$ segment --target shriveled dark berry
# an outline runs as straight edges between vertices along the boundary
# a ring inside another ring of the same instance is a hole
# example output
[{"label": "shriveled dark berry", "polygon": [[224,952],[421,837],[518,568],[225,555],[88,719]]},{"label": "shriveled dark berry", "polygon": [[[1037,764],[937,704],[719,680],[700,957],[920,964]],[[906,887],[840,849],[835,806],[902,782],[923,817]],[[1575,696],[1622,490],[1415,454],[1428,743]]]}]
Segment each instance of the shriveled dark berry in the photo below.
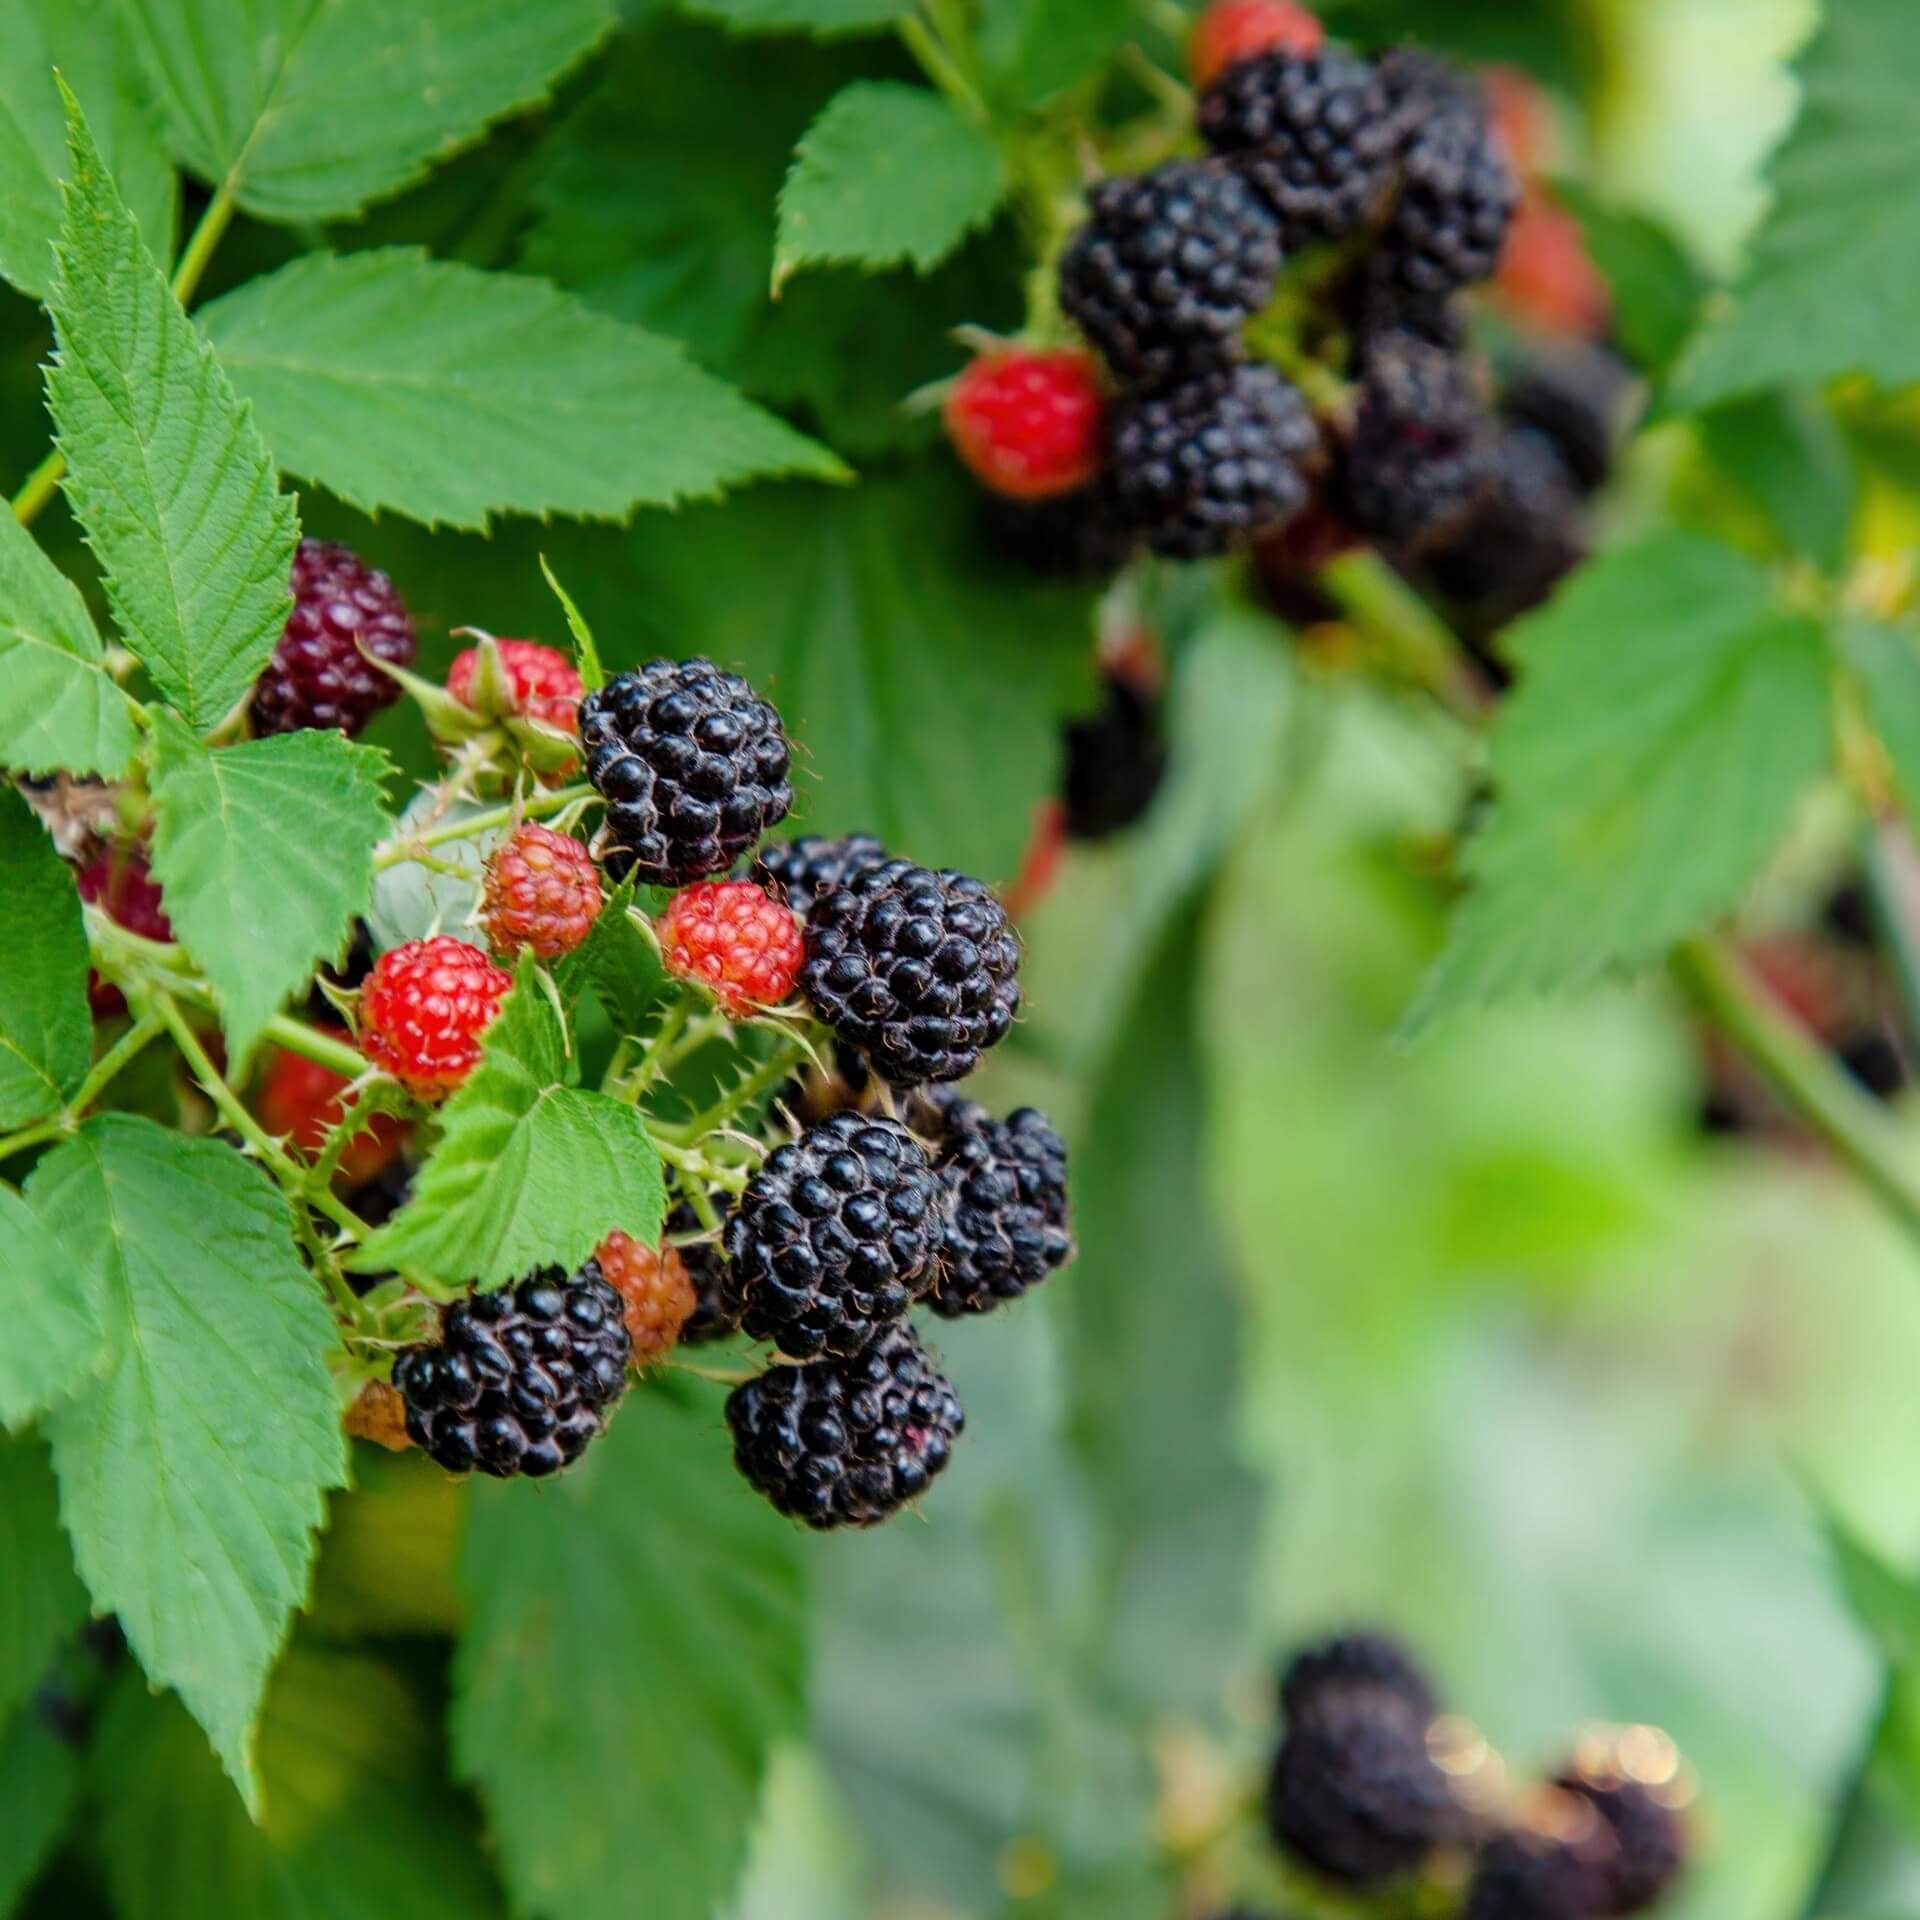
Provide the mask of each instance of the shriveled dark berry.
[{"label": "shriveled dark berry", "polygon": [[1064,1141],[1043,1114],[1023,1107],[999,1122],[975,1102],[955,1102],[944,1115],[944,1139],[935,1163],[944,1194],[943,1229],[938,1273],[926,1305],[947,1319],[985,1312],[1020,1296],[1072,1259],[1075,1249],[1068,1227],[1067,1155]]},{"label": "shriveled dark berry", "polygon": [[1597,1920],[1603,1895],[1592,1859],[1580,1846],[1563,1839],[1520,1831],[1497,1835],[1479,1852],[1461,1920]]},{"label": "shriveled dark berry", "polygon": [[1379,1688],[1399,1698],[1423,1722],[1431,1721],[1439,1709],[1431,1681],[1411,1652],[1394,1639],[1380,1632],[1361,1630],[1343,1634],[1298,1652],[1290,1661],[1280,1682],[1281,1709],[1290,1721],[1308,1714],[1327,1694],[1357,1687]]},{"label": "shriveled dark berry", "polygon": [[399,684],[361,653],[400,667],[411,665],[417,649],[413,624],[389,577],[343,545],[303,538],[297,549],[290,580],[294,603],[273,654],[255,686],[249,713],[256,734],[277,734],[302,729],[337,729],[354,736],[401,694]]},{"label": "shriveled dark berry", "polygon": [[1060,261],[1061,306],[1123,380],[1161,382],[1215,369],[1235,358],[1240,326],[1267,302],[1282,258],[1278,224],[1251,187],[1224,162],[1170,161],[1144,176],[1117,176],[1098,183],[1089,194],[1090,217],[1069,242]]},{"label": "shriveled dark berry", "polygon": [[753,863],[750,876],[787,905],[804,924],[816,898],[841,886],[850,875],[884,863],[892,857],[877,838],[866,833],[834,838],[810,834],[762,845]]},{"label": "shriveled dark berry", "polygon": [[786,816],[792,802],[789,746],[778,712],[741,678],[699,658],[682,663],[659,658],[614,678],[583,700],[579,716],[588,777],[607,804],[601,856],[611,878],[675,887],[726,870]]},{"label": "shriveled dark berry", "polygon": [[866,1346],[878,1329],[900,1318],[932,1282],[941,1226],[941,1190],[921,1143],[895,1120],[850,1112],[831,1117],[770,1154],[748,1184],[726,1227],[723,1290],[744,1331],[799,1359],[826,1353],[848,1358]]},{"label": "shriveled dark berry", "polygon": [[896,860],[851,875],[842,886],[814,901],[808,924],[808,958],[800,978],[804,996],[839,1039],[859,1052],[883,1079],[897,1086],[962,1079],[976,1068],[983,1053],[1006,1036],[1020,1005],[1018,943],[1001,903],[983,882],[951,871],[934,871]]},{"label": "shriveled dark berry", "polygon": [[890,1326],[851,1360],[776,1366],[732,1391],[726,1409],[739,1470],[777,1510],[818,1530],[878,1525],[920,1495],[942,1470],[964,1426],[964,1414],[949,1383],[939,1374],[909,1325]]},{"label": "shriveled dark berry", "polygon": [[1598,491],[1611,477],[1629,413],[1634,381],[1629,367],[1607,347],[1570,345],[1531,353],[1504,385],[1499,400],[1501,414],[1516,425],[1537,430],[1552,443],[1581,492]]},{"label": "shriveled dark berry", "polygon": [[405,1403],[408,1436],[438,1464],[458,1474],[476,1469],[496,1477],[545,1477],[572,1463],[602,1431],[609,1412],[625,1390],[631,1347],[620,1296],[591,1262],[570,1279],[558,1267],[537,1273],[506,1289],[473,1294],[443,1309],[439,1340],[404,1349],[395,1363],[393,1380]]},{"label": "shriveled dark berry", "polygon": [[1686,1863],[1689,1842],[1682,1817],[1639,1781],[1609,1772],[1595,1772],[1572,1768],[1555,1782],[1559,1790],[1587,1803],[1601,1817],[1607,1844],[1594,1849],[1603,1902],[1593,1911],[1616,1920],[1648,1910],[1670,1890]]}]

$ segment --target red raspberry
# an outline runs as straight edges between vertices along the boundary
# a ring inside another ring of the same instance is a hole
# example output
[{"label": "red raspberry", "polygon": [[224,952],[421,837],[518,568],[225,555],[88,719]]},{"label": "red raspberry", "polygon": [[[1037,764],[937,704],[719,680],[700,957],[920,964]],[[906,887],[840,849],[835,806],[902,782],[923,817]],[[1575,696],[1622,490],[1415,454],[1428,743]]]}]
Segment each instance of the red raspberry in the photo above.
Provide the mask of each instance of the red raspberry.
[{"label": "red raspberry", "polygon": [[256,684],[251,709],[252,725],[259,735],[314,728],[360,733],[376,714],[399,698],[400,685],[362,654],[402,667],[412,664],[417,646],[412,622],[390,579],[343,545],[303,538],[297,551],[289,580],[295,601],[275,652]]},{"label": "red raspberry", "polygon": [[1550,332],[1592,340],[1604,340],[1611,326],[1612,295],[1607,283],[1590,256],[1583,227],[1575,217],[1536,189],[1526,192],[1511,223],[1494,283],[1494,294],[1513,316]]},{"label": "red raspberry", "polygon": [[[127,846],[114,846],[103,850],[78,872],[76,883],[83,901],[102,906],[111,920],[132,933],[157,942],[170,943],[175,936],[144,852]],[[88,982],[89,1007],[97,1017],[110,1017],[126,1011],[126,1002],[119,989],[90,972]]]},{"label": "red raspberry", "polygon": [[[255,1103],[258,1116],[270,1132],[290,1139],[303,1153],[316,1154],[345,1111],[341,1097],[351,1083],[337,1072],[290,1051],[276,1050],[270,1059]],[[406,1127],[396,1116],[382,1114],[353,1136],[338,1162],[340,1174],[352,1186],[375,1178],[395,1160],[406,1136]],[[344,1029],[322,1028],[339,1039],[348,1039]]]},{"label": "red raspberry", "polygon": [[1538,84],[1519,68],[1497,64],[1486,67],[1481,74],[1493,126],[1518,177],[1528,182],[1541,171],[1551,135],[1550,113],[1547,99]]},{"label": "red raspberry", "polygon": [[[580,675],[572,661],[559,650],[538,642],[516,639],[501,639],[494,642],[512,687],[516,707],[526,718],[567,733],[578,734],[578,709],[584,691]],[[452,698],[464,705],[472,705],[471,690],[481,657],[479,648],[467,648],[457,655],[449,668],[446,685]]]},{"label": "red raspberry", "polygon": [[1105,403],[1092,356],[1078,350],[1034,351],[1016,349],[983,353],[957,379],[946,405],[946,426],[958,455],[986,487],[1006,497],[1030,502],[1059,496],[1083,486],[1097,474],[1104,460]]},{"label": "red raspberry", "polygon": [[656,926],[667,970],[707,987],[729,1013],[739,1016],[757,1005],[777,1004],[790,996],[806,954],[802,926],[790,908],[747,879],[698,882],[677,894]]},{"label": "red raspberry", "polygon": [[600,1243],[594,1254],[602,1276],[621,1297],[627,1330],[632,1343],[634,1366],[645,1366],[673,1349],[697,1304],[697,1294],[679,1253],[669,1245],[646,1246],[617,1229]]},{"label": "red raspberry", "polygon": [[1319,52],[1325,43],[1324,27],[1312,12],[1291,0],[1213,0],[1195,29],[1189,48],[1189,63],[1194,89],[1203,91],[1227,68],[1263,54],[1280,51],[1304,58]]},{"label": "red raspberry", "polygon": [[512,976],[494,965],[477,947],[445,935],[409,942],[380,956],[364,986],[360,1003],[360,1038],[368,1057],[421,1099],[449,1093],[464,1081],[481,1057],[481,1037],[513,984]]},{"label": "red raspberry", "polygon": [[495,850],[487,862],[480,919],[496,953],[506,958],[528,949],[544,960],[572,951],[585,939],[600,911],[603,899],[599,870],[585,847],[577,840],[534,822],[516,828]]}]

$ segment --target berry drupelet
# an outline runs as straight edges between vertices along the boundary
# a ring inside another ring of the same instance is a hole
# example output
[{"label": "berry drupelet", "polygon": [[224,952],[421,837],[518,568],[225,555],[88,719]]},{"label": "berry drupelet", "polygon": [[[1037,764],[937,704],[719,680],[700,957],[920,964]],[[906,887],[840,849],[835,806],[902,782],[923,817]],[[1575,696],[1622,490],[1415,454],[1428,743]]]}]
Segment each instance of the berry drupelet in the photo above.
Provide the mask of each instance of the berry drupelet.
[{"label": "berry drupelet", "polygon": [[956,1101],[943,1114],[944,1139],[935,1162],[944,1196],[939,1272],[926,1302],[934,1312],[950,1319],[985,1312],[1017,1298],[1072,1259],[1075,1249],[1069,1230],[1066,1143],[1038,1110],[1023,1107],[1000,1122],[974,1102]]},{"label": "berry drupelet", "polygon": [[720,1236],[705,1233],[691,1205],[682,1200],[671,1209],[665,1223],[666,1244],[677,1254],[693,1291],[694,1304],[679,1333],[679,1344],[687,1346],[710,1344],[738,1332],[738,1319],[722,1284],[725,1256]]},{"label": "berry drupelet", "polygon": [[278,734],[307,728],[336,729],[355,736],[383,709],[399,698],[400,685],[364,655],[404,668],[415,660],[416,641],[412,622],[390,579],[343,545],[304,538],[297,549],[290,580],[294,603],[272,657],[255,686],[249,715],[257,734]]},{"label": "berry drupelet", "polygon": [[647,1245],[618,1230],[607,1235],[580,1270],[581,1277],[596,1276],[611,1286],[621,1299],[625,1326],[631,1344],[633,1365],[641,1368],[658,1360],[674,1348],[698,1303],[694,1287],[680,1254],[669,1244]]},{"label": "berry drupelet", "polygon": [[588,777],[606,803],[603,863],[616,882],[631,876],[644,883],[676,887],[727,870],[791,809],[790,750],[778,713],[742,679],[701,658],[682,663],[658,659],[610,681],[581,702],[580,723]]}]

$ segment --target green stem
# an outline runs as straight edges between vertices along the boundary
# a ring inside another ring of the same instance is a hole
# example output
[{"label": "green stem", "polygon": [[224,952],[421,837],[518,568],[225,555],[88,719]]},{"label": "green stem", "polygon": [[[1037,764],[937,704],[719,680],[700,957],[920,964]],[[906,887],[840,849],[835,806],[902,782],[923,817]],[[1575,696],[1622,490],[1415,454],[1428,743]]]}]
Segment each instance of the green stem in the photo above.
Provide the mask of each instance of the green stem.
[{"label": "green stem", "polygon": [[722,1222],[719,1213],[714,1207],[709,1193],[703,1185],[694,1181],[680,1182],[681,1191],[705,1232],[716,1234],[722,1230]]},{"label": "green stem", "polygon": [[12,499],[11,510],[17,522],[23,526],[30,525],[51,500],[56,492],[66,468],[65,454],[56,446],[43,458]]},{"label": "green stem", "polygon": [[918,14],[907,14],[898,21],[899,36],[927,76],[962,116],[978,127],[987,128],[991,126],[991,114],[986,102],[941,41]]},{"label": "green stem", "polygon": [[276,1014],[262,1027],[262,1036],[284,1049],[326,1067],[350,1080],[356,1080],[369,1071],[369,1061],[350,1044],[325,1034],[290,1016]]},{"label": "green stem", "polygon": [[37,1146],[65,1137],[72,1131],[72,1119],[64,1113],[49,1120],[28,1126],[0,1138],[0,1161]]},{"label": "green stem", "polygon": [[378,849],[374,860],[377,871],[414,861],[416,852],[562,812],[570,806],[595,797],[594,789],[584,782],[489,809],[422,832],[410,833]]},{"label": "green stem", "polygon": [[54,1118],[0,1138],[0,1160],[73,1131],[90,1106],[137,1055],[164,1029],[159,1016],[150,1014],[138,1019],[95,1063],[62,1113]]},{"label": "green stem", "polygon": [[1731,1038],[1787,1102],[1876,1195],[1910,1236],[1920,1243],[1920,1183],[1909,1168],[1899,1140],[1880,1111],[1833,1062],[1824,1049],[1751,983],[1738,960],[1717,943],[1701,938],[1682,943],[1672,958],[1677,978],[1705,1013]]},{"label": "green stem", "polygon": [[1382,645],[1406,675],[1427,690],[1456,716],[1475,725],[1484,719],[1488,703],[1485,689],[1462,655],[1451,632],[1411,587],[1369,549],[1343,555],[1320,572],[1319,585],[1352,624]]}]

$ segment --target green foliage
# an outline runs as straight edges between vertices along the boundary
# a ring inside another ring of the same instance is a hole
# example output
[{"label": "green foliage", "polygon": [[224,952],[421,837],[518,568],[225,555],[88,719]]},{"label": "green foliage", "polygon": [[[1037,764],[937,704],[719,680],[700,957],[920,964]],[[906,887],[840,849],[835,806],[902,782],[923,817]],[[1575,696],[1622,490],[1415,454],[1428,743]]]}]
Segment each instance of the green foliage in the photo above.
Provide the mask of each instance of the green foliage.
[{"label": "green foliage", "polygon": [[477,1489],[461,1571],[471,1616],[457,1656],[453,1740],[457,1766],[487,1803],[517,1908],[532,1915],[619,1920],[639,1885],[658,1920],[705,1920],[725,1903],[739,1875],[772,1744],[800,1726],[804,1681],[804,1596],[798,1534],[752,1499],[714,1443],[719,1404],[712,1391],[662,1385],[636,1390],[590,1457],[553,1488]]},{"label": "green foliage", "polygon": [[5,967],[0,969],[0,1125],[12,1126],[53,1114],[85,1077],[90,1055],[90,1023],[86,999],[87,947],[78,895],[71,876],[18,791],[0,787],[0,896],[18,916]]},{"label": "green foliage", "polygon": [[1844,573],[1860,492],[1851,451],[1834,417],[1816,395],[1801,391],[1773,390],[1726,403],[1707,412],[1699,422],[1704,446],[1724,480],[1752,502],[1789,552],[1804,555],[1832,578]]},{"label": "green foliage", "polygon": [[662,897],[650,890],[641,898],[631,881],[614,890],[584,942],[561,962],[556,974],[563,992],[573,997],[585,990],[593,991],[622,1033],[636,1033],[669,984],[656,944],[635,924],[632,915],[637,910],[653,916],[662,904]]},{"label": "green foliage", "polygon": [[[0,1424],[16,1431],[75,1387],[101,1359],[105,1341],[97,1276],[84,1272],[76,1275],[60,1242],[12,1188],[0,1185],[0,1315],[13,1331],[0,1357]],[[0,1713],[6,1708],[6,1691],[0,1686]]]},{"label": "green foliage", "polygon": [[1785,830],[1797,798],[1829,755],[1825,648],[1816,622],[1777,609],[1765,574],[1727,549],[1683,534],[1664,534],[1599,560],[1549,609],[1524,624],[1513,640],[1523,676],[1493,738],[1496,809],[1466,853],[1471,890],[1457,913],[1449,943],[1413,1015],[1414,1024],[1513,994],[1559,990],[1656,959],[1670,944],[1732,905]]},{"label": "green foliage", "polygon": [[478,136],[490,121],[537,102],[610,26],[609,0],[559,0],[531,9],[514,0],[414,0],[402,7],[375,0],[118,0],[125,29],[139,47],[166,115],[175,157],[207,181],[236,191],[240,206],[269,220],[298,221],[345,217],[415,181],[433,162]]},{"label": "green foliage", "polygon": [[1612,292],[1614,328],[1621,344],[1649,375],[1664,374],[1695,329],[1706,290],[1705,276],[1667,229],[1642,212],[1621,209],[1601,200],[1581,183],[1557,179],[1554,194],[1579,220],[1591,255]]},{"label": "green foliage", "polygon": [[1908,107],[1903,79],[1920,55],[1920,21],[1903,0],[1852,0],[1824,8],[1821,26],[1799,63],[1803,99],[1798,123],[1772,163],[1773,206],[1751,250],[1751,262],[1721,309],[1713,315],[1676,372],[1676,399],[1692,408],[1771,385],[1817,383],[1845,373],[1864,373],[1888,387],[1920,379],[1920,351],[1909,320],[1920,286],[1914,265],[1920,234],[1911,198],[1894,186],[1920,163],[1920,132]]},{"label": "green foliage", "polygon": [[293,502],[281,496],[266,449],[216,359],[176,301],[104,167],[78,106],[68,104],[73,167],[51,304],[60,350],[47,378],[50,402],[69,469],[67,495],[100,561],[122,633],[164,694],[198,730],[216,725],[247,690],[273,650],[290,604],[287,582],[297,536]]},{"label": "green foliage", "polygon": [[769,473],[845,477],[834,458],[693,366],[676,344],[606,317],[539,283],[436,262],[412,250],[377,250],[343,256],[311,255],[209,307],[204,324],[239,388],[258,408],[263,429],[281,463],[365,510],[394,509],[429,523],[484,528],[495,511],[624,518],[638,505],[672,505]]},{"label": "green foliage", "polygon": [[1891,760],[1896,783],[1910,818],[1920,823],[1920,653],[1910,632],[1858,619],[1843,622],[1837,635],[1842,656],[1858,677],[1872,723]]},{"label": "green foliage", "polygon": [[924,272],[951,253],[967,233],[990,219],[1008,187],[1002,159],[987,131],[961,118],[945,100],[925,89],[888,83],[858,82],[838,93],[803,138],[780,196],[775,287],[801,267],[814,262],[848,261],[881,268],[906,260]]},{"label": "green foliage", "polygon": [[35,1438],[0,1438],[0,1574],[0,1728],[29,1695],[47,1669],[60,1641],[78,1627],[86,1612],[86,1596],[73,1569],[72,1558],[59,1526],[56,1488],[45,1446]]},{"label": "green foliage", "polygon": [[823,36],[881,30],[891,25],[908,10],[907,0],[686,0],[686,10],[712,19],[739,33],[804,32]]},{"label": "green foliage", "polygon": [[443,1109],[440,1138],[416,1179],[412,1200],[354,1254],[352,1266],[373,1273],[399,1266],[454,1285],[499,1285],[545,1265],[573,1269],[615,1227],[646,1243],[656,1238],[665,1202],[659,1159],[639,1111],[612,1096],[565,1083],[577,1070],[566,1032],[529,959],[487,1035],[483,1061]]},{"label": "green foliage", "polygon": [[180,1137],[139,1118],[102,1115],[35,1167],[26,1194],[43,1222],[63,1241],[74,1270],[102,1293],[107,1336],[106,1366],[59,1407],[46,1422],[77,1562],[97,1608],[116,1612],[147,1675],[174,1689],[201,1725],[251,1809],[261,1804],[251,1734],[269,1668],[306,1590],[324,1491],[344,1480],[344,1447],[326,1362],[339,1333],[292,1246],[286,1199],[224,1144]]},{"label": "green foliage", "polygon": [[174,930],[219,993],[229,1056],[237,1064],[245,1059],[265,1022],[313,972],[316,962],[337,956],[371,897],[374,848],[389,825],[382,786],[389,766],[384,754],[332,732],[303,731],[209,751],[171,716],[156,726],[153,786],[156,825],[152,858]]},{"label": "green foliage", "polygon": [[40,1722],[31,1710],[22,1710],[9,1719],[0,1716],[0,1803],[7,1807],[7,1819],[0,1826],[0,1912],[10,1912],[32,1884],[69,1818],[79,1776],[78,1756]]}]

